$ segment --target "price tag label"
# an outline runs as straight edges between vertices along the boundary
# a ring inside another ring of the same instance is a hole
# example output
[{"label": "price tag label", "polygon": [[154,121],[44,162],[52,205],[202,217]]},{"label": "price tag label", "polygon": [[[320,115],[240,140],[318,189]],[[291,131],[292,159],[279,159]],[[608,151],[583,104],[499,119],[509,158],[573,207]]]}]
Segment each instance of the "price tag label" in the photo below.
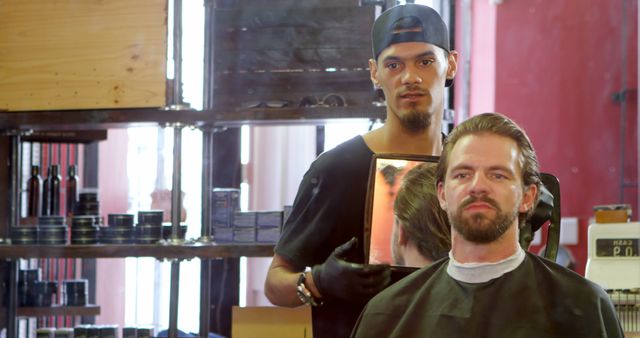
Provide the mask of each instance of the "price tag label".
[{"label": "price tag label", "polygon": [[640,239],[619,238],[621,239],[596,239],[596,257],[640,257]]}]

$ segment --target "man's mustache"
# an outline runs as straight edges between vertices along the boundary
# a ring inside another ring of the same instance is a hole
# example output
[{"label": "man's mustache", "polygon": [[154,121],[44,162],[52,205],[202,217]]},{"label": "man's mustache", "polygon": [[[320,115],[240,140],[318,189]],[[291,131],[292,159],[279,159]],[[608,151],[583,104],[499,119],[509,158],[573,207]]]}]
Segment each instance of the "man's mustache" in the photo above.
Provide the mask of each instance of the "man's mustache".
[{"label": "man's mustache", "polygon": [[464,208],[473,203],[478,202],[483,202],[488,204],[497,210],[500,210],[500,206],[498,204],[495,200],[485,196],[479,196],[481,197],[474,196],[470,196],[462,202],[460,208]]}]

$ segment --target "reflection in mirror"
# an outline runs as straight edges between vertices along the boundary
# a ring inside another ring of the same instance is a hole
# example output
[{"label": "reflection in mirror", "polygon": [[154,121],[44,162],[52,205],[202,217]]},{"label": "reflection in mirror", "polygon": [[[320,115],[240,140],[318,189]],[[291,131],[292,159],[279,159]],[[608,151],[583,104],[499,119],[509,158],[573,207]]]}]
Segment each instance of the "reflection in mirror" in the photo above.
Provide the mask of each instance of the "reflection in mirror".
[{"label": "reflection in mirror", "polygon": [[440,207],[436,196],[435,173],[438,158],[430,156],[400,155],[375,155],[370,174],[366,218],[367,224],[365,238],[369,244],[367,248],[367,259],[369,264],[389,264],[393,266],[421,267],[447,255],[450,248],[450,232],[446,213]]}]

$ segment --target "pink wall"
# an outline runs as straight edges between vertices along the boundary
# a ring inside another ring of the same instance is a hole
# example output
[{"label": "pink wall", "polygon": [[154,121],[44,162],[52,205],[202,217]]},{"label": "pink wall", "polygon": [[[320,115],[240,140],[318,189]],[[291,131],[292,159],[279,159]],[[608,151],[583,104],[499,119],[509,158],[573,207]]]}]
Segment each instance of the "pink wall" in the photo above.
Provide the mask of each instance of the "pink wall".
[{"label": "pink wall", "polygon": [[[622,89],[622,75],[626,71],[626,86],[635,92],[628,97],[626,113],[626,147],[624,169],[626,182],[636,183],[638,170],[637,111],[637,20],[637,1],[610,0],[554,1],[506,0],[500,5],[487,5],[485,0],[483,5],[475,5],[473,16],[477,20],[485,20],[495,15],[495,41],[482,41],[487,37],[474,31],[473,37],[471,66],[481,70],[472,71],[471,97],[472,106],[471,115],[480,113],[485,104],[475,104],[478,95],[491,95],[491,85],[474,78],[474,74],[481,74],[483,63],[487,62],[487,72],[495,65],[495,110],[511,117],[526,129],[536,148],[542,169],[557,176],[561,182],[562,216],[579,218],[579,245],[568,246],[578,261],[578,271],[582,273],[586,262],[588,220],[592,215],[592,207],[599,204],[630,203],[634,209],[634,219],[638,219],[638,189],[624,189],[624,199],[620,200],[621,147],[620,104],[612,102],[612,94]],[[627,22],[627,37],[626,66],[621,64],[623,20]],[[491,52],[482,49],[493,48],[495,42],[495,62],[491,63]],[[489,32],[492,26],[490,21],[483,30]],[[482,79],[492,79],[486,73]],[[628,8],[622,9],[625,1]],[[480,29],[474,24],[474,30]]]},{"label": "pink wall", "polygon": [[[100,142],[99,149],[99,188],[100,210],[106,224],[107,215],[111,213],[125,213],[128,208],[128,183],[126,165],[126,159],[128,138],[126,129],[113,129],[108,131],[108,140]],[[124,298],[125,276],[125,259],[97,259],[96,303],[101,306],[101,315],[96,318],[96,324],[117,324],[122,328],[124,324],[125,302]]]},{"label": "pink wall", "polygon": [[496,69],[496,24],[495,20],[496,14],[496,7],[490,4],[489,1],[472,1],[472,13],[482,13],[482,15],[474,15],[472,18],[472,23],[471,64],[470,72],[471,78],[471,83],[475,85],[476,90],[472,90],[470,94],[470,108],[469,117],[482,112],[495,111],[495,91],[496,83],[495,79]]}]

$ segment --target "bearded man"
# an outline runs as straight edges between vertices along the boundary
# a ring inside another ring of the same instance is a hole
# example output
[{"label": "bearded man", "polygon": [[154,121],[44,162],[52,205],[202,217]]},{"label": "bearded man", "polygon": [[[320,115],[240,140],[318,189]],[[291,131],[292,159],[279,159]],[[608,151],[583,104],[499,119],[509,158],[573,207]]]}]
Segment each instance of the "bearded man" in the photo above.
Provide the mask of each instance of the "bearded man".
[{"label": "bearded man", "polygon": [[500,114],[488,113],[473,117],[456,127],[448,137],[437,168],[436,178],[439,204],[447,213],[451,227],[451,250],[448,256],[412,274],[381,292],[367,304],[356,325],[351,337],[559,337],[624,337],[611,299],[602,288],[570,270],[522,249],[518,241],[520,227],[535,208],[541,183],[536,154],[525,132],[511,120]]}]

